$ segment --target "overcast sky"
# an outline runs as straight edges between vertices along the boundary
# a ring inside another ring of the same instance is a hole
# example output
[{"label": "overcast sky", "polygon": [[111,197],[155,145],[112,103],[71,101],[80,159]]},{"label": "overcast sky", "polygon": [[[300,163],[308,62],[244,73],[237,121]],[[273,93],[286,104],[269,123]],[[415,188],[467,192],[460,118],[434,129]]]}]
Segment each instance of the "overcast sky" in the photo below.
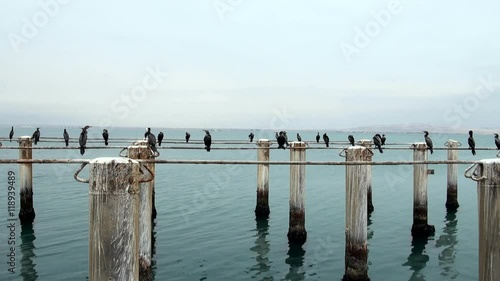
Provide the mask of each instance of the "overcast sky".
[{"label": "overcast sky", "polygon": [[424,123],[454,127],[497,127],[500,90],[500,1],[489,0],[472,2],[463,0],[418,1],[274,0],[181,0],[144,1],[44,0],[4,0],[0,5],[0,124],[40,124],[125,126],[274,128],[281,122],[292,128],[314,129],[319,128],[337,129],[380,124]]}]

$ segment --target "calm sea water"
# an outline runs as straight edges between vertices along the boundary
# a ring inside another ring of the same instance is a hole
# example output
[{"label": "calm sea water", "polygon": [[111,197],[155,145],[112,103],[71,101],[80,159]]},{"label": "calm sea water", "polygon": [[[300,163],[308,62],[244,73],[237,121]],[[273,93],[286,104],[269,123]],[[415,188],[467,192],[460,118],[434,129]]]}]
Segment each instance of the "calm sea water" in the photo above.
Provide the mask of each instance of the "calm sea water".
[{"label": "calm sea water", "polygon": [[[289,166],[271,166],[270,181],[270,218],[266,221],[256,221],[254,215],[256,188],[256,166],[188,165],[156,165],[156,206],[158,213],[154,229],[156,240],[154,260],[155,280],[340,280],[344,273],[345,167],[306,166],[306,225],[308,240],[302,247],[290,249],[287,242],[289,185]],[[373,166],[373,202],[375,209],[369,220],[369,275],[372,280],[477,280],[478,254],[477,184],[463,177],[467,165],[459,165],[459,210],[455,213],[446,213],[446,165],[430,165],[436,174],[429,177],[429,223],[435,226],[436,234],[423,243],[412,243],[410,232],[412,221],[412,167],[408,166]],[[16,234],[16,261],[15,274],[8,273],[7,172],[18,172],[18,165],[0,165],[0,225],[0,280],[88,280],[88,185],[74,181],[73,174],[80,165],[54,165],[33,165],[35,220],[34,225],[22,226],[17,221]],[[160,159],[225,159],[256,160],[256,150],[229,151],[225,150],[162,150]],[[33,158],[82,158],[76,150],[34,150]],[[307,150],[307,159],[321,161],[342,161],[338,150]],[[411,150],[386,150],[383,154],[376,153],[373,160],[411,160]],[[220,130],[212,132],[213,139],[245,140],[250,130]],[[423,134],[387,134],[387,142],[410,143],[423,140]],[[141,128],[117,128],[110,130],[111,137],[141,137],[144,132]],[[466,143],[467,137],[465,133],[461,135],[432,135],[436,147],[443,147],[444,142],[450,138]],[[495,157],[495,151],[479,151],[474,157],[467,151],[459,151],[459,158],[476,160]],[[120,149],[104,150],[90,150],[83,156],[88,159],[104,156],[117,156]],[[152,128],[155,133],[163,131],[167,138],[183,139],[185,130]],[[477,147],[493,147],[493,135],[476,135]],[[42,137],[62,136],[62,127],[41,128]],[[271,160],[289,160],[289,151],[271,150]],[[0,149],[0,158],[18,158],[18,150]],[[328,132],[331,141],[346,141],[347,133]],[[446,151],[435,151],[430,160],[446,160]],[[16,136],[31,135],[34,129],[17,127]],[[256,138],[273,138],[274,132],[254,131]],[[202,130],[191,129],[192,140],[201,140],[204,134]],[[300,131],[303,140],[314,140],[316,132]],[[90,128],[89,137],[100,137],[100,128]],[[356,139],[371,138],[372,134],[353,133]],[[77,137],[81,129],[69,128],[70,136]],[[1,136],[7,136],[10,128],[0,127]],[[46,145],[62,146],[62,143],[40,143]],[[294,139],[296,131],[289,131],[290,139]],[[18,144],[3,141],[4,146]]]}]

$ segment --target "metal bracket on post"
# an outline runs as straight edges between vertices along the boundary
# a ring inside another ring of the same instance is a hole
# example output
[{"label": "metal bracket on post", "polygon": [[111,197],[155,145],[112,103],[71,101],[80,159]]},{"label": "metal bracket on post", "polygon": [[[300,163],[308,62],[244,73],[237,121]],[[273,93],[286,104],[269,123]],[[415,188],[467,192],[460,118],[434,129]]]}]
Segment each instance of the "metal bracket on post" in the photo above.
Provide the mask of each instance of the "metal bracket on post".
[{"label": "metal bracket on post", "polygon": [[[128,148],[124,148],[119,152],[119,156],[122,157],[128,157]],[[127,154],[123,155],[124,150],[125,151],[127,151]]]},{"label": "metal bracket on post", "polygon": [[84,183],[89,183],[89,179],[81,179],[78,175],[88,163],[83,163],[79,169],[74,173],[74,179],[79,182]]},{"label": "metal bracket on post", "polygon": [[498,152],[496,156],[500,158],[500,152]]},{"label": "metal bracket on post", "polygon": [[[482,176],[478,177],[482,172],[483,168],[483,164],[481,163],[474,163],[476,164],[472,164],[469,168],[468,167],[464,173],[465,178],[469,178],[477,182],[483,180],[488,178],[486,176]],[[474,170],[472,169],[475,168]]]},{"label": "metal bracket on post", "polygon": [[[150,178],[149,179],[145,179],[138,181],[141,183],[150,182],[155,179],[155,174],[152,172],[150,168],[145,165],[141,165],[141,168],[145,168],[149,173],[150,174]],[[145,174],[144,173],[141,169],[140,172],[141,170],[141,174]]]},{"label": "metal bracket on post", "polygon": [[345,148],[341,150],[339,154],[340,157],[346,158],[346,153],[345,155],[346,149],[347,148]]}]

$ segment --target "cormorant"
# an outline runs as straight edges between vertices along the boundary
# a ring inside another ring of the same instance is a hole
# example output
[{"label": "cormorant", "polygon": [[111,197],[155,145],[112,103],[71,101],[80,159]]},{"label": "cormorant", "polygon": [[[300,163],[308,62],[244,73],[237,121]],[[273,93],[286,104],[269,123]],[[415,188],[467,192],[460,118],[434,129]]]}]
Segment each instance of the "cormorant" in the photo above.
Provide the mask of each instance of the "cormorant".
[{"label": "cormorant", "polygon": [[204,130],[206,134],[204,138],[205,150],[206,148],[207,152],[210,152],[212,141],[210,133],[208,130]]},{"label": "cormorant", "polygon": [[276,137],[278,144],[278,148],[287,149],[285,148],[286,140],[286,139],[283,133],[283,132],[282,130],[278,136],[278,134],[276,131]]},{"label": "cormorant", "polygon": [[300,137],[299,133],[297,133],[297,139],[300,143],[302,141],[301,136]]},{"label": "cormorant", "polygon": [[12,125],[11,130],[9,134],[9,136],[10,142],[11,142],[14,135],[14,130]]},{"label": "cormorant", "polygon": [[164,137],[163,131],[162,133],[161,131],[158,135],[158,139],[157,137],[158,141],[158,146],[161,146],[161,143]]},{"label": "cormorant", "polygon": [[191,135],[189,134],[191,133],[186,132],[185,139],[186,139],[186,143],[188,143],[189,140]]},{"label": "cormorant", "polygon": [[386,141],[386,139],[385,134],[382,134],[381,141],[381,145],[384,146]]},{"label": "cormorant", "polygon": [[317,143],[319,143],[320,139],[320,135],[318,131],[316,138]]},{"label": "cormorant", "polygon": [[471,129],[469,132],[469,136],[468,141],[469,149],[473,150],[472,151],[472,155],[476,155],[475,146],[475,141],[473,137],[473,132]]},{"label": "cormorant", "polygon": [[147,141],[149,134],[151,134],[151,128],[148,127],[146,133],[145,131],[144,137]]},{"label": "cormorant", "polygon": [[107,129],[103,129],[103,131],[102,135],[106,146],[108,146],[108,144],[109,134]]},{"label": "cormorant", "polygon": [[349,135],[348,138],[349,141],[352,146],[355,146],[355,141],[353,136],[351,135]]},{"label": "cormorant", "polygon": [[79,140],[80,152],[82,156],[85,152],[87,137],[87,129],[91,127],[90,126],[86,126],[82,128],[82,131],[80,135]]},{"label": "cormorant", "polygon": [[252,141],[253,143],[254,136],[253,132],[251,132],[248,137],[249,137],[251,143]]},{"label": "cormorant", "polygon": [[69,145],[69,135],[66,129],[64,129],[63,136],[65,143],[66,147],[70,146]]},{"label": "cormorant", "polygon": [[159,154],[156,147],[156,138],[154,134],[150,132],[150,128],[148,128],[149,135],[148,133],[147,138],[148,144],[150,148],[153,152],[153,156],[155,157],[159,156]]},{"label": "cormorant", "polygon": [[34,139],[34,144],[36,145],[40,138],[40,131],[38,127],[34,133],[33,132],[32,139]]},{"label": "cormorant", "polygon": [[383,152],[381,145],[382,141],[382,137],[377,132],[373,138],[374,145],[377,147],[380,153],[384,153]]},{"label": "cormorant", "polygon": [[500,142],[499,135],[495,133],[494,136],[495,134],[495,142],[497,149],[499,149],[500,151]]},{"label": "cormorant", "polygon": [[323,135],[323,139],[326,145],[326,147],[329,147],[329,138],[325,132]]},{"label": "cormorant", "polygon": [[285,143],[287,148],[289,145],[288,141],[287,132],[285,131],[280,131],[280,135],[284,135],[283,136],[285,139]]},{"label": "cormorant", "polygon": [[429,132],[428,131],[424,131],[425,135],[424,133],[424,138],[427,146],[431,153],[432,155],[433,153],[433,143],[429,136]]}]

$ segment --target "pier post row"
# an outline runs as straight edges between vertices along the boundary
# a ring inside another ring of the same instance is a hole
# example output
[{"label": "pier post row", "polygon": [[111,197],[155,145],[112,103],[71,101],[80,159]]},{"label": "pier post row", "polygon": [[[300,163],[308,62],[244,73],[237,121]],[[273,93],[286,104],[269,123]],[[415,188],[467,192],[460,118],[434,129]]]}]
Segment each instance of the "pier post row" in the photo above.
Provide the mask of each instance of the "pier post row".
[{"label": "pier post row", "polygon": [[89,281],[126,280],[139,281],[139,203],[140,165],[138,161],[125,158],[117,158],[105,157],[95,159],[90,161],[89,180],[85,181],[89,183]]},{"label": "pier post row", "polygon": [[[35,213],[33,203],[33,191],[32,168],[32,163],[24,163],[19,165],[20,185],[20,209],[19,216],[21,223],[29,223],[33,222],[35,217]],[[27,136],[23,136],[18,139],[19,145],[19,159],[24,160],[32,160],[32,142],[31,137]]]},{"label": "pier post row", "polygon": [[[305,227],[305,189],[306,165],[290,165],[290,197],[289,224],[288,239],[290,244],[301,245],[305,243],[307,239],[307,233]],[[306,161],[306,142],[290,142],[290,161]]]},{"label": "pier post row", "polygon": [[[268,218],[270,213],[269,204],[269,164],[257,164],[257,199],[256,203],[255,214],[257,218]],[[257,161],[269,161],[270,157],[270,146],[272,142],[266,139],[261,139],[257,141],[257,147],[259,148],[257,151]]]},{"label": "pier post row", "polygon": [[[345,274],[342,281],[368,281],[368,271],[367,224],[368,217],[367,208],[367,192],[370,182],[368,175],[369,165],[346,165],[346,204],[345,206],[346,216],[345,239],[346,237],[345,250]],[[361,146],[354,146],[346,149],[346,162],[359,161],[367,161],[372,158],[373,153],[365,147]]]},{"label": "pier post row", "polygon": [[[425,238],[431,235],[435,232],[434,226],[428,224],[428,196],[427,192],[428,186],[428,164],[413,164],[414,173],[413,184],[414,191],[413,200],[413,223],[411,233],[414,238]],[[426,143],[415,143],[413,146],[413,161],[428,161],[428,151]]]},{"label": "pier post row", "polygon": [[[140,196],[139,211],[139,267],[140,275],[144,277],[140,280],[148,280],[152,279],[152,269],[151,265],[152,253],[152,240],[153,236],[152,227],[153,220],[152,215],[153,206],[152,205],[152,195],[154,180],[153,181],[141,183],[139,189]],[[150,149],[146,141],[139,141],[128,147],[128,157],[132,159],[145,160],[154,159]],[[155,163],[144,163],[149,169],[154,172],[155,168]]]},{"label": "pier post row", "polygon": [[479,243],[479,281],[490,281],[499,280],[500,274],[500,159],[488,159],[482,160],[478,164],[474,164],[465,172],[465,176],[472,179],[477,182],[478,205]]},{"label": "pier post row", "polygon": [[[372,200],[372,166],[369,166],[367,170],[367,180],[368,182],[367,199],[368,214],[371,214],[374,210],[374,208]],[[373,141],[365,139],[361,140],[360,141],[360,145],[366,148],[371,149],[373,145]],[[366,156],[366,161],[372,161],[372,155],[370,154]]]},{"label": "pier post row", "polygon": [[[457,210],[459,206],[458,199],[458,164],[447,164],[447,200],[445,205],[448,210],[452,211]],[[460,143],[457,141],[451,139],[446,143],[448,148],[447,152],[448,156],[448,160],[453,161],[458,159],[458,152],[457,148],[459,147]]]}]

